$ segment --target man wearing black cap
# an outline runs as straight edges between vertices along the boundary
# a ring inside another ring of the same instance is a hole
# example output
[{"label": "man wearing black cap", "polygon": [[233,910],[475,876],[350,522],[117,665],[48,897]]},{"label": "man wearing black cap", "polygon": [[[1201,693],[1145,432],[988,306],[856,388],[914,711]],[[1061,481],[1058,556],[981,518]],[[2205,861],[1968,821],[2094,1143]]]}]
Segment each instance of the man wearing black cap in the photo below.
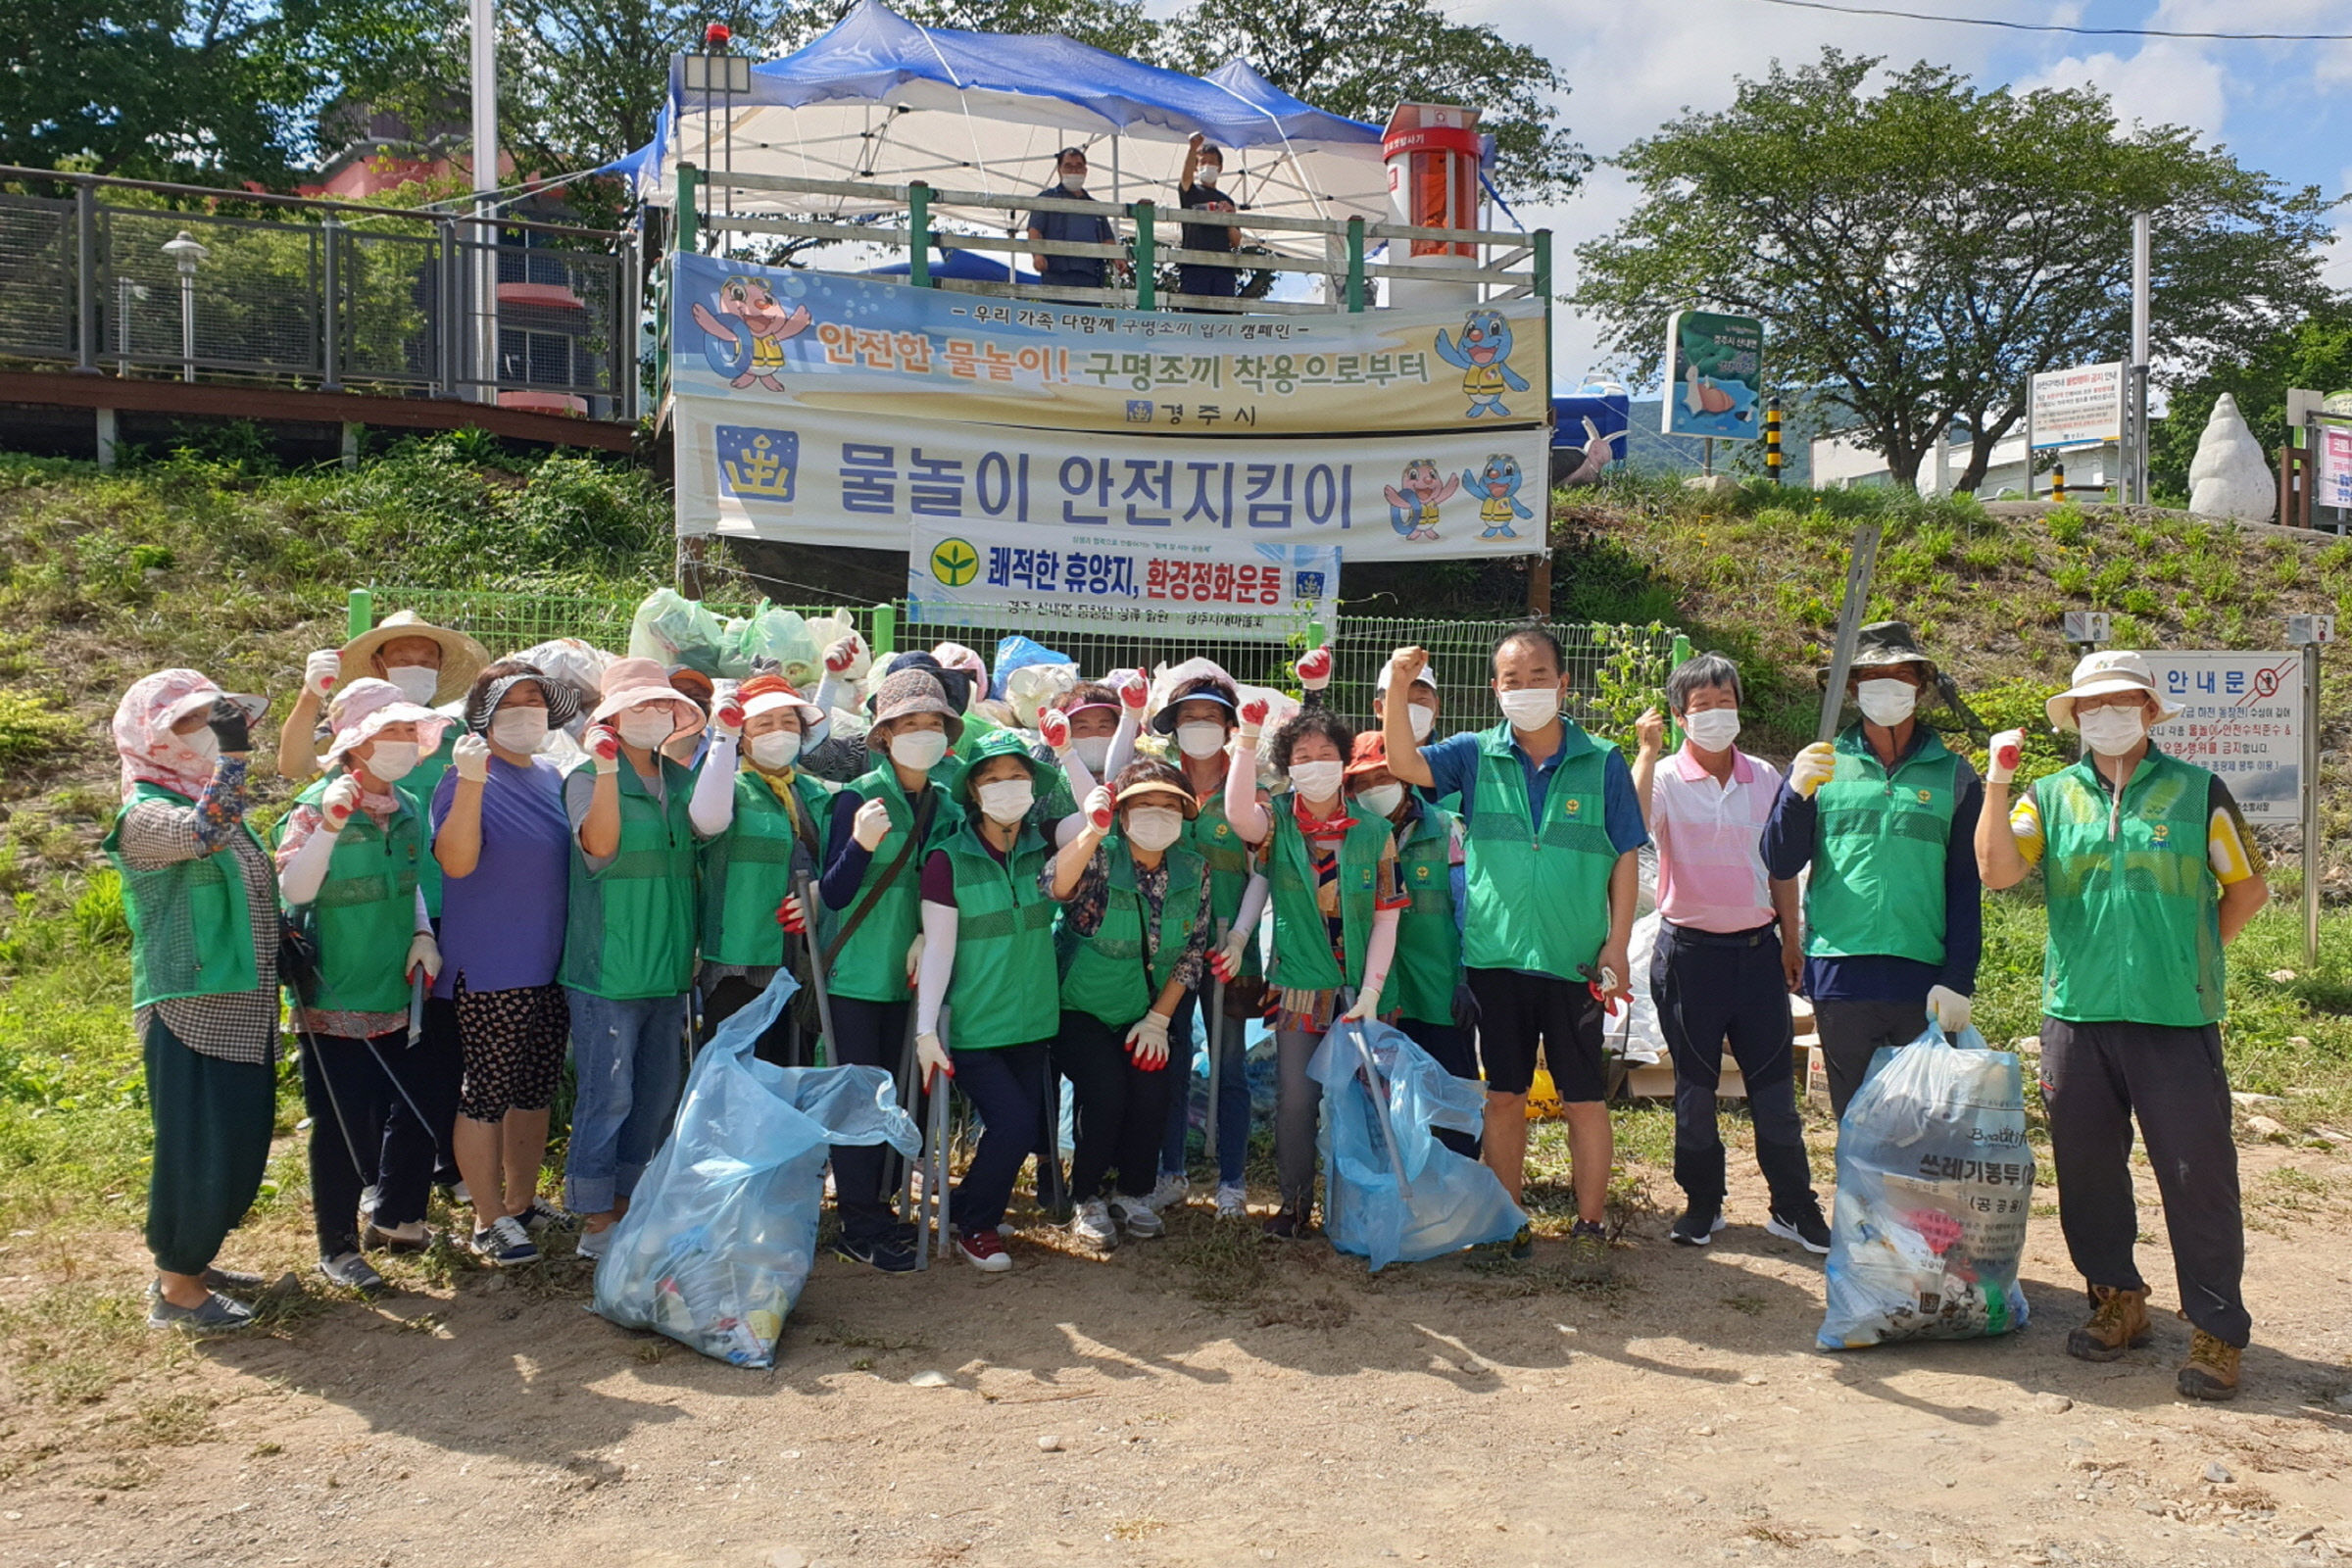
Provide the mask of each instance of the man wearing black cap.
[{"label": "man wearing black cap", "polygon": [[1947,1033],[1967,1027],[1982,941],[1981,884],[1973,846],[1984,791],[1974,767],[1915,717],[1921,693],[1933,691],[1936,670],[1902,621],[1863,626],[1846,683],[1863,715],[1834,741],[1810,745],[1795,757],[1765,826],[1761,846],[1770,877],[1788,880],[1812,863],[1805,901],[1805,994],[1811,998],[1827,1061],[1832,1108],[1839,1116],[1864,1080],[1877,1048],[1910,1044],[1932,1015]]},{"label": "man wearing black cap", "polygon": [[[1108,219],[1094,215],[1040,210],[1030,216],[1027,232],[1031,242],[1115,243],[1115,236]],[[1098,289],[1106,287],[1107,262],[1104,257],[1040,254],[1031,256],[1043,284],[1055,287]],[[1089,168],[1086,152],[1077,146],[1062,148],[1056,159],[1057,180],[1036,194],[1044,199],[1090,201],[1085,185]]]}]

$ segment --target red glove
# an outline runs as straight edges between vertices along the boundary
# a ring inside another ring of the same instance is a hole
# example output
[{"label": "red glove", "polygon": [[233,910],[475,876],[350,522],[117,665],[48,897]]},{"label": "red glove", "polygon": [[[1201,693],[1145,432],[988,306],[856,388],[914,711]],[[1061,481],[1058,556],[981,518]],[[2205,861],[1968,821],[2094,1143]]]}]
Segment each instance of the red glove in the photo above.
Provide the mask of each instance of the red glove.
[{"label": "red glove", "polygon": [[1130,673],[1118,684],[1117,693],[1122,707],[1130,713],[1140,718],[1146,706],[1149,695],[1149,684],[1140,673]]},{"label": "red glove", "polygon": [[608,724],[599,723],[589,726],[583,735],[583,746],[601,772],[612,771],[617,768],[620,747],[617,732]]},{"label": "red glove", "polygon": [[1310,650],[1296,662],[1295,669],[1305,691],[1320,691],[1328,685],[1332,677],[1334,662],[1331,651],[1327,647]]},{"label": "red glove", "polygon": [[746,720],[743,707],[739,700],[731,695],[716,706],[713,715],[714,720],[721,731],[731,739],[739,739]]},{"label": "red glove", "polygon": [[1039,728],[1042,739],[1056,754],[1066,749],[1070,743],[1070,729],[1068,717],[1059,709],[1049,709],[1040,713]]},{"label": "red glove", "polygon": [[1086,809],[1090,823],[1097,832],[1107,832],[1112,825],[1114,814],[1113,799],[1108,787],[1099,786],[1087,797]]},{"label": "red glove", "polygon": [[797,895],[788,895],[779,903],[775,917],[780,926],[788,933],[798,935],[807,933],[807,922],[801,903]]},{"label": "red glove", "polygon": [[856,662],[858,651],[858,638],[854,635],[836,640],[825,652],[824,662],[826,668],[831,674],[840,675],[849,670]]}]

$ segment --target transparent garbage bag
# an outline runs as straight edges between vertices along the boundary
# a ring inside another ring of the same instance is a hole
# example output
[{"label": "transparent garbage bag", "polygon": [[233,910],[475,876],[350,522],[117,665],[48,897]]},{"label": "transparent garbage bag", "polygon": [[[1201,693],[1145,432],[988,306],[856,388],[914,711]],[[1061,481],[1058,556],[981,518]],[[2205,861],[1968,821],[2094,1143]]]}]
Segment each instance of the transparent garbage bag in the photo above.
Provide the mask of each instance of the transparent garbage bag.
[{"label": "transparent garbage bag", "polygon": [[920,1151],[920,1133],[897,1101],[892,1075],[878,1067],[783,1068],[756,1059],[753,1048],[798,988],[788,974],[779,974],[760,999],[725,1020],[693,1064],[672,1131],[649,1166],[596,1271],[591,1308],[622,1327],[656,1330],[714,1358],[752,1369],[771,1366],[783,1325],[808,1278],[815,1249],[829,1147],[885,1143],[910,1158]]},{"label": "transparent garbage bag", "polygon": [[773,660],[783,677],[802,693],[811,692],[822,674],[821,653],[823,645],[816,640],[815,625],[794,611],[778,607],[763,599],[754,614],[742,622],[736,652],[746,677],[758,659]]},{"label": "transparent garbage bag", "polygon": [[682,665],[714,677],[721,675],[742,676],[745,672],[729,642],[728,625],[702,604],[684,598],[671,588],[657,589],[642,600],[633,615],[627,650],[630,657],[652,658],[668,668]]},{"label": "transparent garbage bag", "polygon": [[1868,1080],[1849,1103],[1840,1129],[1832,1250],[1826,1269],[1827,1311],[1816,1341],[1823,1348],[1845,1348],[1911,1340],[1950,1340],[2005,1334],[2026,1326],[2030,1310],[2018,1279],[2036,1168],[2027,1133],[2020,1059],[2013,1052],[1990,1050],[1972,1027],[1949,1043],[1933,1020],[1911,1045],[1877,1052]]},{"label": "transparent garbage bag", "polygon": [[1480,1083],[1455,1077],[1399,1030],[1381,1023],[1350,1024],[1342,1020],[1328,1032],[1309,1063],[1308,1075],[1323,1086],[1319,1139],[1325,1180],[1324,1226],[1335,1250],[1364,1256],[1375,1273],[1394,1261],[1421,1261],[1512,1237],[1527,1219],[1489,1167],[1446,1148],[1433,1134],[1440,1127],[1475,1135],[1482,1130],[1485,1094]]}]

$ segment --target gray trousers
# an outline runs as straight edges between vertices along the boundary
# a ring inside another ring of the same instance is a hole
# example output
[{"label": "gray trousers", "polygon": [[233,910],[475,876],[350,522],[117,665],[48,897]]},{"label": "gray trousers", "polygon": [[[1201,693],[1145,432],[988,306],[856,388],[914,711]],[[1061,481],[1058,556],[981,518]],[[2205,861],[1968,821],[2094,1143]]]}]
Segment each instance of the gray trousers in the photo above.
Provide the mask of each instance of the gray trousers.
[{"label": "gray trousers", "polygon": [[2060,1192],[2062,1229],[2074,1263],[2089,1284],[2120,1289],[2146,1289],[2133,1257],[2138,1222],[2130,1164],[2134,1114],[2147,1147],[2171,1240],[2180,1305],[2192,1324],[2230,1345],[2244,1348],[2251,1334],[2241,1293],[2244,1241],[2236,1151],[2219,1027],[2168,1027],[2126,1022],[2076,1023],[2044,1017],[2040,1076]]},{"label": "gray trousers", "polygon": [[1823,1001],[1815,1004],[1816,1028],[1825,1054],[1833,1113],[1841,1120],[1848,1103],[1866,1080],[1875,1052],[1882,1047],[1899,1048],[1910,1044],[1924,1031],[1927,1014],[1923,1001],[1898,1003]]},{"label": "gray trousers", "polygon": [[1307,1067],[1322,1040],[1318,1034],[1298,1030],[1276,1031],[1278,1065],[1275,1147],[1279,1190],[1283,1207],[1303,1216],[1312,1211],[1319,1156],[1318,1136],[1321,1086],[1307,1074]]}]

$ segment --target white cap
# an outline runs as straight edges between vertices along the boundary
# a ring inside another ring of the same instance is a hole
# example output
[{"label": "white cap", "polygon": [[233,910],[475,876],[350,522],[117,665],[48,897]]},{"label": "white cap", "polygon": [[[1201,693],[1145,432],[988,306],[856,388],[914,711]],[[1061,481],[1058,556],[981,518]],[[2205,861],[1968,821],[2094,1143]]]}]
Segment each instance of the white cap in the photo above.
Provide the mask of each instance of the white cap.
[{"label": "white cap", "polygon": [[2086,655],[2078,662],[2069,689],[2046,700],[2045,712],[2053,727],[2062,730],[2075,728],[2075,707],[2078,699],[2131,691],[2145,694],[2158,708],[2157,724],[2180,713],[2183,705],[2167,703],[2158,692],[2152,673],[2142,654],[2127,650],[2102,650]]},{"label": "white cap", "polygon": [[[1376,683],[1376,695],[1385,696],[1389,690],[1392,676],[1392,665],[1383,662]],[[1415,677],[1414,684],[1418,686],[1427,686],[1434,694],[1439,688],[1426,662]]]}]

